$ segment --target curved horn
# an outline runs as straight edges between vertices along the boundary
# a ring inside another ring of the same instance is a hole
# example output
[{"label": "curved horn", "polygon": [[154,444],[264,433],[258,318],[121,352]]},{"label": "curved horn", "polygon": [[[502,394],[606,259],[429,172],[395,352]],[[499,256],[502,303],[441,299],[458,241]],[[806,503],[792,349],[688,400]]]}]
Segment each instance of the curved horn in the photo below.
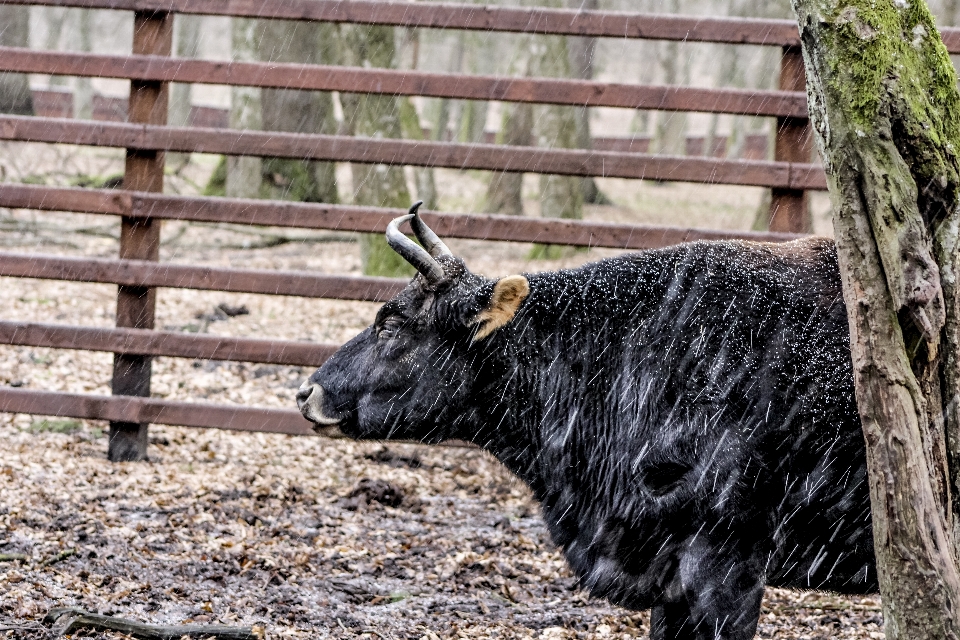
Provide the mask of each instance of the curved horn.
[{"label": "curved horn", "polygon": [[391,248],[413,266],[423,275],[430,284],[435,284],[444,278],[443,268],[437,262],[426,250],[415,243],[399,231],[400,224],[415,218],[415,214],[407,214],[391,221],[388,225],[386,232],[386,239]]},{"label": "curved horn", "polygon": [[408,213],[414,216],[411,222],[411,226],[417,239],[434,259],[442,255],[452,256],[453,254],[437,235],[436,233],[432,231],[420,217],[418,213],[419,208],[423,203],[422,199],[414,203],[410,208]]}]

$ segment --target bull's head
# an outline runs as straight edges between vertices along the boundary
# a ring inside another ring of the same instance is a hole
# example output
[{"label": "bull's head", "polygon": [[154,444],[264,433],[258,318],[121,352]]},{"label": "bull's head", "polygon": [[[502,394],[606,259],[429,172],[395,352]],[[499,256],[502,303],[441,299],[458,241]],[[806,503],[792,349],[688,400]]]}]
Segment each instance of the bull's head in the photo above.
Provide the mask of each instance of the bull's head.
[{"label": "bull's head", "polygon": [[[347,343],[302,385],[296,397],[302,414],[320,431],[334,426],[351,437],[377,439],[411,439],[434,442],[453,437],[464,438],[480,435],[463,429],[476,429],[487,420],[477,392],[491,391],[491,383],[502,376],[495,358],[490,357],[529,292],[527,278],[517,275],[493,281],[471,273],[417,214],[420,202],[411,207],[409,213],[392,221],[385,232],[389,245],[419,272],[403,291],[378,311],[374,324]],[[408,220],[420,245],[403,235],[398,227]]]}]

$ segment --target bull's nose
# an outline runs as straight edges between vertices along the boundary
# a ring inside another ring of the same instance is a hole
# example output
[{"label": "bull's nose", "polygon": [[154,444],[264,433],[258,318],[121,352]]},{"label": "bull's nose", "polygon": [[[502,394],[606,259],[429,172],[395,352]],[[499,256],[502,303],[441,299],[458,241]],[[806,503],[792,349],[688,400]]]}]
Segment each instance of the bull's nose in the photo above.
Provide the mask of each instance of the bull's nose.
[{"label": "bull's nose", "polygon": [[324,393],[323,389],[319,384],[312,383],[308,380],[301,385],[296,395],[298,407],[305,418],[318,425],[335,425],[340,422],[339,418],[335,418],[324,415],[322,406]]},{"label": "bull's nose", "polygon": [[315,386],[308,381],[305,381],[299,388],[296,397],[298,407],[302,412],[305,403],[312,394]]}]

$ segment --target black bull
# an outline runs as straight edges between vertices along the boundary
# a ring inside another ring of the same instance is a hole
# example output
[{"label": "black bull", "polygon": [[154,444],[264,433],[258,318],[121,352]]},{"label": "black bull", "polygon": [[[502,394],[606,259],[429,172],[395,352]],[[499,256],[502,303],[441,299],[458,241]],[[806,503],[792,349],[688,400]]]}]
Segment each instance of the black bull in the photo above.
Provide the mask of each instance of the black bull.
[{"label": "black bull", "polygon": [[[408,215],[391,223],[387,240],[421,272],[402,293],[381,308],[374,324],[345,345],[302,386],[297,399],[305,416],[319,426],[335,426],[356,439],[471,440],[495,456],[533,489],[550,533],[589,592],[631,609],[652,608],[652,638],[751,638],[755,633],[764,585],[867,594],[877,590],[863,438],[854,397],[848,330],[835,249],[828,239],[807,239],[779,245],[738,242],[703,242],[621,256],[570,270],[490,280],[471,273],[417,217]],[[426,251],[398,232],[398,223],[409,219]]]}]

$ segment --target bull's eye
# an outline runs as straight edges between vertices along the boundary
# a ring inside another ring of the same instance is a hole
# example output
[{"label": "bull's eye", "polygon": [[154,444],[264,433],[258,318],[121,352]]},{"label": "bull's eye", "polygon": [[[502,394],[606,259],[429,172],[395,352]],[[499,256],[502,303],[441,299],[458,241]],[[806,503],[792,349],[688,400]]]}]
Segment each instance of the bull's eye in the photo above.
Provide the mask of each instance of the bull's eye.
[{"label": "bull's eye", "polygon": [[396,336],[404,321],[402,317],[393,316],[385,319],[377,332],[377,338],[387,340]]}]

